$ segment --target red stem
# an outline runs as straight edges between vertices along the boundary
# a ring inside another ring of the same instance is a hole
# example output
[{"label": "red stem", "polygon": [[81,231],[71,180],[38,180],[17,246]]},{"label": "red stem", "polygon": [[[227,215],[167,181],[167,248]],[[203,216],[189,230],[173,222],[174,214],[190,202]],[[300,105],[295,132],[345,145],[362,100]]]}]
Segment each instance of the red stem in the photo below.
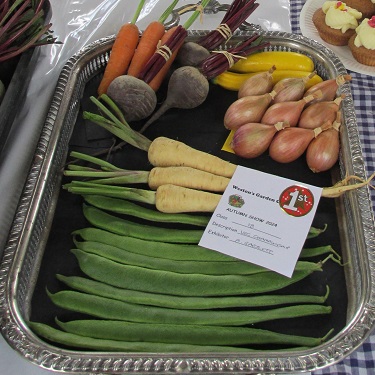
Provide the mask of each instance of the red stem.
[{"label": "red stem", "polygon": [[[230,8],[227,13],[227,17],[223,20],[222,24],[226,24],[230,29],[232,33],[252,14],[259,5],[258,3],[255,3],[255,0],[250,0],[244,4],[239,2],[237,7]],[[198,41],[198,45],[199,44],[207,49],[211,50],[213,49],[227,40],[217,29],[210,32]]]},{"label": "red stem", "polygon": [[23,12],[27,7],[29,4],[31,0],[25,0],[25,1],[20,7],[7,22],[0,30],[0,37],[5,34],[5,32],[9,29],[15,24],[16,24]]},{"label": "red stem", "polygon": [[[154,54],[149,60],[142,71],[138,77],[147,83],[151,82],[152,80],[164,65],[165,65],[166,61],[165,57],[158,53],[154,53]],[[187,35],[186,29],[179,25],[174,31],[167,41],[163,44],[168,47],[172,53],[181,46]]]},{"label": "red stem", "polygon": [[42,28],[38,34],[37,34],[31,39],[25,45],[20,48],[18,48],[13,52],[9,52],[9,50],[2,54],[0,54],[0,62],[2,62],[12,58],[22,53],[28,49],[37,45],[48,44],[48,42],[39,44],[36,43],[42,35],[44,35],[49,29],[52,25],[51,23],[47,25],[46,25]]},{"label": "red stem", "polygon": [[43,15],[43,11],[38,12],[40,13],[34,15],[27,23],[10,37],[6,42],[1,45],[0,50],[1,51],[2,51],[8,47],[10,45],[28,29],[35,21]]}]

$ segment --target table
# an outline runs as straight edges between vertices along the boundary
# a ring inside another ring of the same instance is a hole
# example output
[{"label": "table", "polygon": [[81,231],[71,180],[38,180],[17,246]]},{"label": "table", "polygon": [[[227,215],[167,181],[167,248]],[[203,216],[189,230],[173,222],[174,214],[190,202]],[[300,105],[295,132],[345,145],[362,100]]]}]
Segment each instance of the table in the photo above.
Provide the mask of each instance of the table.
[{"label": "table", "polygon": [[[351,71],[353,77],[352,88],[359,129],[367,171],[369,176],[375,169],[375,129],[374,114],[375,103],[374,84],[375,80],[371,77],[362,75]],[[373,373],[375,369],[375,333],[359,348],[343,361],[320,371],[314,371],[313,375],[328,374],[359,374],[363,375]],[[10,348],[2,337],[0,337],[0,365],[3,373],[10,375],[22,373],[41,375],[49,373],[49,371],[39,368],[29,363]],[[91,18],[97,28],[87,36],[87,40],[95,40],[102,36],[114,34],[116,27],[116,23],[111,23],[111,18],[103,20],[95,18],[98,9],[93,6],[91,15],[85,15]],[[15,160],[20,163],[17,173],[12,176],[19,182],[19,186],[14,186],[13,197],[8,203],[8,208],[13,208],[18,200],[17,195],[22,189],[22,175],[26,173],[28,166],[27,162],[28,154],[24,152],[22,161],[18,156]],[[291,30],[295,33],[300,33],[299,24],[299,14],[305,2],[304,0],[290,0],[290,22]],[[58,59],[53,71],[49,72],[53,83],[64,62]],[[111,7],[119,1],[96,1],[97,6],[106,7],[110,15]],[[58,0],[51,0],[52,10],[58,12],[60,7],[64,8]],[[34,150],[31,146],[36,140],[38,133],[30,134],[29,144],[32,154]],[[59,48],[52,47],[44,57],[49,58],[48,54],[59,54]],[[45,99],[51,96],[53,85],[45,90]],[[7,227],[1,224],[2,238],[0,235],[0,245]],[[148,22],[148,13],[140,22],[140,27]],[[77,46],[81,43],[79,35],[74,33],[70,36],[77,39]],[[40,118],[44,117],[44,109],[39,109]],[[85,19],[77,17],[75,21],[84,23]],[[288,0],[280,0],[280,3],[288,3]],[[127,9],[129,15],[133,13],[131,9]],[[132,5],[128,4],[128,8],[132,8],[135,2]],[[72,19],[74,19],[74,10],[72,10]],[[211,21],[216,25],[217,19]],[[258,0],[262,7],[262,0]],[[31,108],[28,114],[33,113]],[[373,200],[375,207],[375,194]],[[282,21],[279,25],[283,28]],[[109,28],[104,27],[104,22]],[[8,213],[8,219],[12,213]],[[221,1],[227,3],[231,1]],[[8,150],[12,155],[12,150]],[[20,115],[22,120],[22,112]],[[2,204],[4,207],[4,199]]]}]

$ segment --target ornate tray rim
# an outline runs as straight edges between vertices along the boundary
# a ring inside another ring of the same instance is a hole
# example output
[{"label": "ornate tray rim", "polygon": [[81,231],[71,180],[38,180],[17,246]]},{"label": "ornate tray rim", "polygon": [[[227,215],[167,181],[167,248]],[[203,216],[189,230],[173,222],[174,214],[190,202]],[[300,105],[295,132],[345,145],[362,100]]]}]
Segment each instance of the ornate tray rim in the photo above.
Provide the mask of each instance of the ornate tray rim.
[{"label": "ornate tray rim", "polygon": [[[31,228],[38,210],[53,211],[53,207],[41,207],[40,196],[46,193],[49,198],[54,195],[53,187],[46,185],[46,171],[52,168],[51,161],[56,151],[53,145],[61,135],[57,130],[67,121],[75,121],[74,113],[68,120],[64,114],[74,111],[79,100],[79,93],[72,99],[72,93],[80,75],[82,65],[90,62],[94,50],[96,54],[109,50],[114,37],[107,37],[94,42],[69,59],[61,72],[34,158],[4,251],[0,269],[0,326],[2,334],[10,346],[31,362],[41,367],[62,372],[87,373],[176,372],[186,372],[219,373],[228,372],[264,373],[285,373],[310,371],[326,367],[340,361],[360,346],[370,334],[374,327],[375,319],[374,278],[374,220],[367,188],[362,188],[353,193],[348,194],[345,198],[355,209],[353,214],[355,222],[361,221],[356,227],[363,239],[362,251],[355,255],[355,263],[363,266],[362,273],[359,277],[364,288],[359,303],[360,307],[344,329],[332,339],[316,348],[302,351],[288,352],[268,352],[237,356],[236,354],[207,354],[203,353],[198,355],[165,353],[119,353],[79,352],[58,348],[43,341],[31,332],[25,321],[30,295],[26,285],[21,285],[21,268],[30,281],[37,279],[38,265],[43,254],[39,250],[33,257],[27,256]],[[340,158],[341,170],[365,178],[365,170],[351,95],[349,90],[346,99],[349,103],[344,112],[348,136],[344,138],[345,146],[349,151],[349,157]],[[339,59],[328,49],[319,43],[298,35],[282,32],[263,32],[264,36],[274,41],[283,40],[292,48],[306,47],[313,50],[323,58],[329,58],[338,74],[346,71]],[[190,31],[189,37],[201,36],[205,31]],[[239,37],[248,35],[248,31],[239,31],[234,35]],[[35,208],[35,202],[40,204]]]}]

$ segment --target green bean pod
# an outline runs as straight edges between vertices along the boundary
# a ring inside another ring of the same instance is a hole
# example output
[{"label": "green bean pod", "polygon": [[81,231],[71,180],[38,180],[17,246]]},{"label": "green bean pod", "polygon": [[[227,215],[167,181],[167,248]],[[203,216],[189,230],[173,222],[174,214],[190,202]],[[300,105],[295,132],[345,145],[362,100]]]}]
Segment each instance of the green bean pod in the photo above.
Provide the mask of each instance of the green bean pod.
[{"label": "green bean pod", "polygon": [[299,346],[311,347],[319,345],[323,342],[323,338],[318,338],[284,334],[263,329],[243,327],[213,326],[203,326],[179,324],[160,324],[138,323],[108,320],[86,319],[63,322],[56,319],[56,323],[63,331],[93,338],[101,339],[136,342],[158,342],[174,344],[207,345],[211,346],[222,345],[230,346],[235,345],[262,345],[266,344],[277,345],[281,345],[282,347]]},{"label": "green bean pod", "polygon": [[36,334],[48,340],[65,346],[89,350],[116,352],[131,352],[176,353],[223,352],[250,352],[253,350],[239,347],[215,346],[209,346],[182,344],[148,343],[150,342],[129,342],[113,340],[96,339],[91,337],[86,337],[62,331],[45,324],[36,322],[29,322],[28,325]]},{"label": "green bean pod", "polygon": [[77,276],[65,276],[57,274],[57,279],[72,289],[90,294],[114,299],[126,302],[144,305],[156,306],[169,308],[193,310],[246,307],[262,307],[282,305],[299,304],[309,303],[312,304],[323,304],[329,296],[329,289],[327,285],[326,295],[305,295],[301,294],[295,295],[278,295],[270,294],[250,296],[232,296],[210,297],[184,297],[162,294],[144,292],[115,287],[107,284],[86,278]]},{"label": "green bean pod", "polygon": [[107,259],[94,254],[90,254],[74,248],[72,252],[77,258],[80,268],[86,275],[96,280],[118,287],[155,293],[188,296],[217,296],[262,293],[277,290],[292,284],[306,277],[315,271],[322,271],[321,265],[311,262],[305,262],[306,267],[302,270],[295,270],[292,277],[287,277],[272,271],[269,271],[251,275],[217,275],[183,274],[167,271],[149,269],[141,267],[125,265]]},{"label": "green bean pod", "polygon": [[[162,270],[181,273],[213,275],[247,275],[269,271],[268,269],[252,263],[240,260],[237,262],[217,262],[213,261],[209,262],[205,261],[184,261],[172,260],[137,254],[108,245],[97,242],[84,241],[76,244],[78,249],[93,254],[115,261],[122,264],[137,266],[158,270]],[[311,264],[304,261],[298,261],[295,266],[295,270],[303,270],[305,267],[310,268]]]},{"label": "green bean pod", "polygon": [[325,246],[321,246],[312,248],[303,248],[300,254],[299,258],[302,259],[310,258],[314,257],[328,254],[332,254],[334,259],[338,262],[342,261],[341,260],[341,256],[333,249],[331,245],[323,245]]},{"label": "green bean pod", "polygon": [[186,224],[204,227],[208,224],[210,217],[201,215],[186,214],[182,213],[174,214],[163,213],[131,202],[127,200],[97,195],[84,195],[83,197],[86,202],[97,208],[116,213],[132,216],[146,220],[156,222],[175,223]]},{"label": "green bean pod", "polygon": [[[219,252],[213,251],[194,244],[182,244],[163,242],[165,243],[156,242],[148,240],[114,234],[108,231],[92,227],[87,227],[73,232],[74,237],[78,236],[87,241],[99,242],[120,248],[131,252],[148,256],[171,259],[183,261],[191,261],[195,260],[200,261],[219,261],[230,262],[228,261],[238,262],[238,259]],[[75,240],[76,247],[79,241]]]},{"label": "green bean pod", "polygon": [[187,243],[192,243],[197,244],[203,234],[203,230],[174,229],[158,227],[136,223],[125,219],[114,216],[94,207],[83,204],[83,212],[85,217],[92,225],[116,234],[123,235],[160,242]]},{"label": "green bean pod", "polygon": [[275,320],[317,315],[329,314],[332,310],[330,306],[310,304],[306,305],[295,305],[264,310],[193,310],[173,309],[160,307],[139,305],[74,291],[68,290],[48,294],[51,300],[56,306],[72,311],[89,315],[98,318],[112,320],[118,320],[145,323],[206,325],[240,326]]}]

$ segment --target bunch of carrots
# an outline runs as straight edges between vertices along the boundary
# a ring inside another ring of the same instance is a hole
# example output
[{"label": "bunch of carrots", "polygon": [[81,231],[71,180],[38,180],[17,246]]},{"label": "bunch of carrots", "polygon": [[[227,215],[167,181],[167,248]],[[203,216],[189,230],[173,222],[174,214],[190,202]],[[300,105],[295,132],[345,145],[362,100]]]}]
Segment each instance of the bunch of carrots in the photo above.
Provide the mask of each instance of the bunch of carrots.
[{"label": "bunch of carrots", "polygon": [[[175,26],[167,30],[163,24],[177,5],[178,0],[174,0],[163,13],[158,20],[151,22],[141,34],[136,23],[146,0],[141,0],[131,22],[122,26],[116,36],[103,77],[98,89],[98,96],[106,93],[111,82],[116,78],[125,74],[141,79],[149,85],[153,90],[157,91],[167,74],[187,36],[187,31],[211,0],[202,0],[188,20],[182,25]],[[234,0],[232,4],[228,9],[219,27],[198,42],[205,48],[211,50],[221,43],[227,41],[235,30],[258,6],[254,0]],[[223,26],[227,31],[223,33]]]},{"label": "bunch of carrots", "polygon": [[[196,10],[184,26],[175,26],[168,30],[165,29],[164,23],[177,4],[179,0],[174,0],[157,21],[151,22],[141,34],[136,22],[146,0],[141,0],[131,22],[122,26],[116,36],[104,74],[98,89],[98,94],[101,95],[106,92],[111,82],[120,75],[127,74],[138,78],[142,73],[147,63],[158,55],[164,60],[164,64],[159,69],[147,83],[156,91],[158,89],[184,40],[184,37],[180,39],[179,43],[175,48],[175,53],[166,58],[161,54],[156,52],[158,48],[162,50],[168,40],[171,42],[176,39],[176,30],[182,31],[181,29],[186,30],[193,23],[200,13],[200,9]],[[201,9],[207,5],[210,0],[204,0],[201,5]],[[166,54],[168,53],[167,47],[165,48]]]}]

